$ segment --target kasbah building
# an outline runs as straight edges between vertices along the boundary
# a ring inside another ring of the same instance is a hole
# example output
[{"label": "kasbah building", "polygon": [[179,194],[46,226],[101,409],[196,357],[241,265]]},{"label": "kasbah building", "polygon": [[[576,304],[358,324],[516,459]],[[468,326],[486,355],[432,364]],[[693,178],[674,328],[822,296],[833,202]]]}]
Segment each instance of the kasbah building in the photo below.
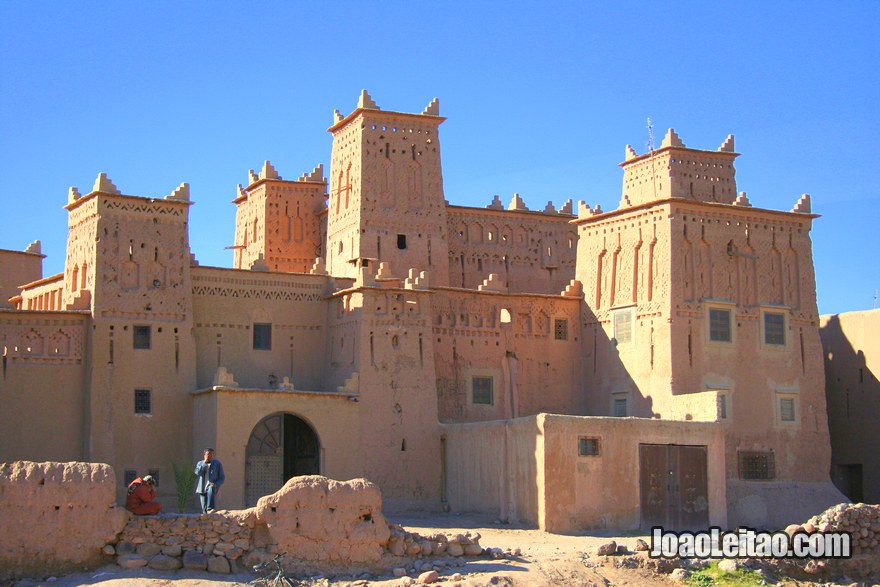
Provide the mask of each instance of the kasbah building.
[{"label": "kasbah building", "polygon": [[109,462],[116,470],[119,500],[134,475],[155,474],[167,510],[176,502],[172,463],[190,467],[204,446],[215,446],[228,475],[217,506],[239,509],[276,490],[291,476],[317,473],[336,479],[365,477],[380,485],[386,509],[483,511],[559,533],[592,528],[780,527],[847,499],[830,482],[831,454],[810,231],[814,216],[805,194],[790,212],[756,208],[736,187],[732,135],[716,150],[689,149],[671,129],[659,147],[641,155],[626,147],[620,207],[606,212],[583,203],[530,210],[517,195],[506,207],[497,197],[483,209],[447,204],[441,173],[438,101],[419,114],[382,111],[365,91],[352,114],[335,113],[329,178],[321,166],[295,180],[283,179],[268,162],[238,190],[233,268],[202,267],[190,252],[188,226],[190,195],[187,183],[162,199],[125,195],[102,173],[87,195],[71,188],[68,201],[69,229],[64,273],[43,278],[38,242],[24,251],[0,251],[0,337],[0,459]]}]

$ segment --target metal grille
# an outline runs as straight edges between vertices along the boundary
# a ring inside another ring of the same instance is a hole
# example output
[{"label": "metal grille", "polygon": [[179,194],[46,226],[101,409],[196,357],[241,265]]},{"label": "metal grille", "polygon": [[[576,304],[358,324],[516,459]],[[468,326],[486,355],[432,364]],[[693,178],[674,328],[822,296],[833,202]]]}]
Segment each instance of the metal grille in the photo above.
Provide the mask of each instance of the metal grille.
[{"label": "metal grille", "polygon": [[151,326],[133,326],[133,348],[138,349],[147,350],[151,348]]},{"label": "metal grille", "polygon": [[147,389],[136,389],[134,392],[134,410],[135,414],[152,414],[151,397],[151,390]]},{"label": "metal grille", "polygon": [[554,324],[554,336],[556,340],[568,340],[568,319],[555,319]]},{"label": "metal grille", "polygon": [[137,477],[137,471],[132,469],[126,469],[124,472],[124,483],[127,488]]},{"label": "metal grille", "polygon": [[255,323],[253,326],[253,348],[256,350],[271,350],[272,326],[270,323]]},{"label": "metal grille", "polygon": [[579,456],[599,456],[600,452],[600,445],[599,438],[589,437],[579,437]]},{"label": "metal grille", "polygon": [[780,417],[781,421],[791,422],[795,421],[795,400],[792,398],[780,398]]},{"label": "metal grille", "polygon": [[246,461],[247,475],[246,502],[248,506],[256,505],[259,498],[274,493],[283,486],[283,462],[281,454],[276,456],[260,455],[248,456]]},{"label": "metal grille", "polygon": [[617,312],[613,319],[614,337],[618,344],[629,343],[632,339],[632,310]]},{"label": "metal grille", "polygon": [[731,319],[730,310],[716,309],[710,309],[709,317],[710,319],[710,341],[731,342]]},{"label": "metal grille", "polygon": [[472,381],[473,401],[474,404],[479,404],[492,405],[493,401],[493,379],[490,377],[473,377]]},{"label": "metal grille", "polygon": [[742,452],[738,453],[739,475],[741,479],[750,480],[770,480],[775,478],[775,460],[773,452],[768,451],[766,452]]},{"label": "metal grille", "polygon": [[772,345],[785,345],[784,314],[774,313],[764,313],[764,332],[765,344]]}]

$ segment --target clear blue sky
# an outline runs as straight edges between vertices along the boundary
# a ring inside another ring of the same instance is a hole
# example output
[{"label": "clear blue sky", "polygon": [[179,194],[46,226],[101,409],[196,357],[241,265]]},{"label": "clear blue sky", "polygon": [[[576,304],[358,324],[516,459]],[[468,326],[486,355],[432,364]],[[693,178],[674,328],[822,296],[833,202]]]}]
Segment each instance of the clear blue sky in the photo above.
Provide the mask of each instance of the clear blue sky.
[{"label": "clear blue sky", "polygon": [[191,248],[202,265],[231,265],[235,185],[247,182],[247,172],[269,158],[284,177],[293,178],[321,163],[329,167],[331,110],[353,111],[360,90],[366,87],[382,109],[419,112],[436,96],[448,121],[440,128],[446,198],[454,204],[484,206],[498,193],[506,204],[517,191],[533,209],[575,198],[613,210],[620,198],[624,144],[643,152],[647,141],[646,118],[652,118],[658,135],[673,126],[689,147],[715,150],[729,132],[736,135],[738,185],[757,207],[789,210],[802,193],[811,193],[816,214],[813,235],[820,312],[827,313],[871,308],[880,282],[880,217],[877,192],[880,88],[880,2],[532,2],[199,2],[0,2],[0,248],[22,249],[35,238],[43,241],[45,275],[62,271],[65,252],[67,189],[75,185],[86,194],[102,170],[127,194],[163,197],[184,180],[192,185]]}]

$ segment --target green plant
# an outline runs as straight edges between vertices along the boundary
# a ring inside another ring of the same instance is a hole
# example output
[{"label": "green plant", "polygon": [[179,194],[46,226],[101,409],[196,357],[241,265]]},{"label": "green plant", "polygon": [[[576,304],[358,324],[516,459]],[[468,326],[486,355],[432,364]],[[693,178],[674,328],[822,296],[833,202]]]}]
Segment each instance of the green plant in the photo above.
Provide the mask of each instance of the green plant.
[{"label": "green plant", "polygon": [[694,587],[757,587],[767,585],[766,581],[762,577],[758,572],[753,571],[740,568],[733,572],[726,572],[719,570],[717,562],[712,562],[709,566],[702,570],[694,572],[686,581],[687,585]]},{"label": "green plant", "polygon": [[178,500],[178,512],[183,513],[185,509],[187,500],[193,493],[196,481],[196,476],[190,467],[186,464],[180,466],[172,462],[172,468],[174,473]]}]

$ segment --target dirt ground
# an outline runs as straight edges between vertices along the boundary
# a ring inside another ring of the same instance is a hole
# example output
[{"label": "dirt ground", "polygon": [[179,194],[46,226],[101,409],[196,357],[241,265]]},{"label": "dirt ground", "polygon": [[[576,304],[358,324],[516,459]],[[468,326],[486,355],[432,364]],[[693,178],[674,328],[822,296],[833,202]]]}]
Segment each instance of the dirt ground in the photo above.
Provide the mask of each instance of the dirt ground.
[{"label": "dirt ground", "polygon": [[[498,586],[523,587],[570,586],[599,587],[623,586],[668,587],[679,584],[665,575],[659,575],[642,568],[617,568],[614,563],[619,557],[604,558],[595,555],[596,547],[612,539],[634,551],[637,537],[648,541],[647,536],[636,534],[621,536],[612,532],[595,532],[575,536],[551,534],[520,526],[504,524],[483,515],[427,514],[389,515],[390,521],[401,524],[409,531],[424,534],[443,532],[450,534],[475,530],[481,534],[480,544],[485,548],[500,548],[514,553],[518,548],[521,553],[496,560],[486,556],[455,559],[440,557],[436,558],[446,563],[440,571],[440,580],[434,585],[468,587]],[[81,585],[92,585],[100,587],[242,587],[256,576],[249,572],[220,576],[201,571],[157,571],[147,568],[123,570],[113,564],[93,571],[39,581],[23,580],[14,583],[14,587],[73,587]],[[392,568],[404,566],[406,561],[390,557],[383,561],[386,570],[351,575],[302,573],[294,575],[299,585],[312,587],[375,586],[389,587],[402,585],[401,579],[393,577]],[[406,567],[409,576],[416,578],[419,574],[411,562]],[[456,572],[462,576],[460,580],[451,579]],[[810,584],[787,582],[789,586]]]}]

